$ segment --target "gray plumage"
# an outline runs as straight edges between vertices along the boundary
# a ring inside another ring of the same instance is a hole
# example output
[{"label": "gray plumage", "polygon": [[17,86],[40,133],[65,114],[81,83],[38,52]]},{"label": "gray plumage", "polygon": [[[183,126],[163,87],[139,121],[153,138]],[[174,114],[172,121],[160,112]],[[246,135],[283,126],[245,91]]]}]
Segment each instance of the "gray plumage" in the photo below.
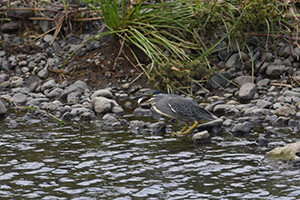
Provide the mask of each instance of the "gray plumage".
[{"label": "gray plumage", "polygon": [[210,120],[214,120],[215,118],[212,114],[203,108],[199,106],[197,102],[194,99],[177,95],[167,94],[159,93],[161,94],[155,94],[149,101],[152,105],[155,111],[160,114],[165,116],[187,122],[192,122],[199,121],[202,119]]}]

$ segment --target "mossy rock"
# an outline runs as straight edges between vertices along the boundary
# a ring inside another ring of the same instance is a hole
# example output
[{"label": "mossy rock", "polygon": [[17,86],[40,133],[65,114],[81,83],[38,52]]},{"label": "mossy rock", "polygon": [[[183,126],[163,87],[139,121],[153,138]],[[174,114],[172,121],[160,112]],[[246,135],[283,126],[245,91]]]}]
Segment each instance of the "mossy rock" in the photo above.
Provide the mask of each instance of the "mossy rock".
[{"label": "mossy rock", "polygon": [[300,141],[298,142],[292,143],[287,145],[283,147],[277,147],[274,149],[270,151],[266,154],[265,158],[272,160],[283,160],[292,161],[299,160],[300,158],[297,154],[300,152]]}]

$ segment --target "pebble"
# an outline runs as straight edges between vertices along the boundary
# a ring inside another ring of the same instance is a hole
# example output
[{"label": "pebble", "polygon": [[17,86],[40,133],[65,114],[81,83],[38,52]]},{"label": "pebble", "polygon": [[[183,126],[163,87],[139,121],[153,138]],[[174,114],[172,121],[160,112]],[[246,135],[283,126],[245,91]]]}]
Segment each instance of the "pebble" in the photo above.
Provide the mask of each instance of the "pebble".
[{"label": "pebble", "polygon": [[0,99],[0,115],[5,115],[7,111],[7,109],[2,101]]},{"label": "pebble", "polygon": [[238,98],[241,100],[250,100],[254,97],[256,90],[256,85],[253,83],[246,83],[242,85],[238,93]]}]

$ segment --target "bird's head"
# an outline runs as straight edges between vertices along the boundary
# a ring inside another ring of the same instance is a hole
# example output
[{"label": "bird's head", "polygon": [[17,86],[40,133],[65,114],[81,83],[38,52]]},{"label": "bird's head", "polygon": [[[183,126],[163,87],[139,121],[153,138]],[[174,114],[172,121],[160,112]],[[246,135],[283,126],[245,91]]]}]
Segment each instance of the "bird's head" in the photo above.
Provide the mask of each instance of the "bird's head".
[{"label": "bird's head", "polygon": [[156,90],[149,90],[144,93],[138,96],[133,98],[134,99],[138,99],[138,105],[141,105],[148,102],[153,96],[159,94],[163,92]]}]

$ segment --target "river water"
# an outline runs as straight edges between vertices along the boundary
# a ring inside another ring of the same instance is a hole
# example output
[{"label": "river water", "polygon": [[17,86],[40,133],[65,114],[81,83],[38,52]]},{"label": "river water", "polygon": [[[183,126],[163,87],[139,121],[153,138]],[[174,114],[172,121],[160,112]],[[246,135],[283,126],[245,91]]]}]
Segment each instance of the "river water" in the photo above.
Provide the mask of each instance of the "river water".
[{"label": "river water", "polygon": [[30,117],[26,118],[26,114],[22,113],[15,116],[11,114],[5,119],[0,120],[0,180],[0,199],[123,199],[248,199],[300,199],[300,168],[283,165],[266,165],[261,162],[266,152],[277,146],[299,140],[299,135],[284,135],[270,136],[270,146],[266,148],[257,146],[255,134],[244,137],[235,137],[229,134],[213,135],[211,144],[194,144],[189,137],[174,137],[168,134],[164,135],[145,135],[132,133],[125,130],[119,131],[106,130],[97,123],[79,124],[75,122],[71,125],[60,126],[50,120]]}]

